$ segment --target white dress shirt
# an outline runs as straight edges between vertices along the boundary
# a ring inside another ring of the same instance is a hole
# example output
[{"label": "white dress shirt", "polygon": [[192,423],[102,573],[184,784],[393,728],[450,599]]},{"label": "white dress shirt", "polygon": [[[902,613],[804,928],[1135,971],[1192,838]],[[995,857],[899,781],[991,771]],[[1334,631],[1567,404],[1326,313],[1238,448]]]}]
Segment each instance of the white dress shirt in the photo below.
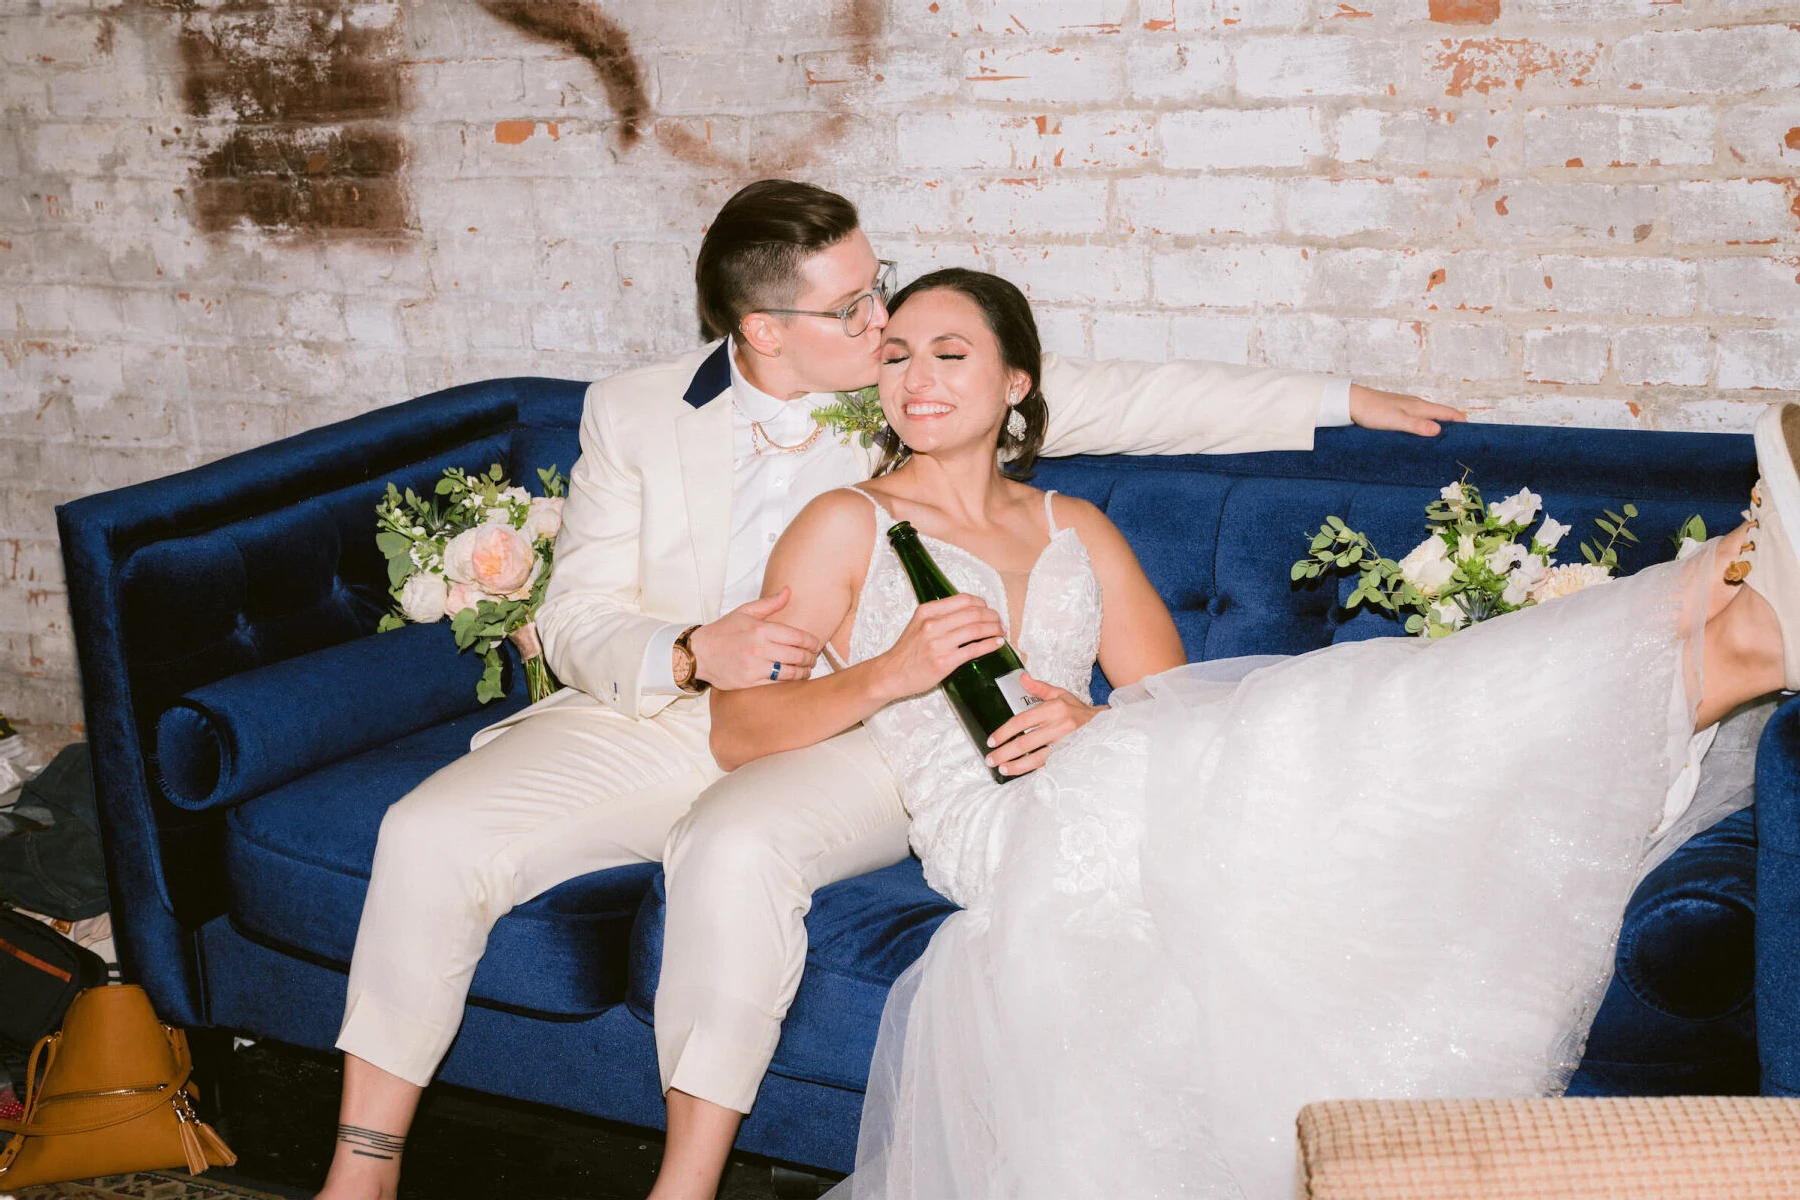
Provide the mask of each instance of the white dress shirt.
[{"label": "white dress shirt", "polygon": [[[836,399],[835,393],[815,393],[789,401],[779,400],[750,385],[739,369],[735,344],[730,353],[733,454],[732,522],[721,610],[728,611],[760,596],[764,571],[772,548],[787,526],[812,499],[834,488],[866,481],[868,470],[866,453],[854,443],[846,445],[835,430],[825,428],[805,451],[781,451],[769,443],[791,446],[803,444],[816,428],[811,411]],[[644,691],[663,694],[679,693],[673,679],[671,656],[672,644],[687,624],[673,624],[658,632],[646,645],[643,671]],[[757,423],[765,437],[753,439],[752,422]]]},{"label": "white dress shirt", "polygon": [[[867,457],[855,444],[845,445],[836,431],[826,428],[805,451],[782,451],[769,444],[800,445],[814,431],[813,410],[836,399],[835,393],[815,393],[790,401],[779,400],[753,387],[739,370],[735,342],[729,353],[733,436],[733,475],[732,518],[722,610],[727,612],[758,597],[769,554],[784,529],[812,499],[834,488],[866,481]],[[643,664],[643,691],[656,694],[681,694],[673,678],[672,651],[675,640],[691,622],[668,624],[647,642]],[[1349,409],[1350,379],[1336,377],[1329,379],[1322,394],[1317,424],[1321,427],[1352,424]],[[766,439],[753,439],[752,423],[758,424]],[[814,670],[822,675],[828,668],[823,661]]]}]

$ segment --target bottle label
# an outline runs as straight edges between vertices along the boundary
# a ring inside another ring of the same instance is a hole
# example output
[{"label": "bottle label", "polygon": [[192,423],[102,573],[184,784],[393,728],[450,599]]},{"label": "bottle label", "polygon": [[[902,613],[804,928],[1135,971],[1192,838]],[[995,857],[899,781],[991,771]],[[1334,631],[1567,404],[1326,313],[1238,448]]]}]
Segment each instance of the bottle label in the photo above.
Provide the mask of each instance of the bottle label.
[{"label": "bottle label", "polygon": [[1018,670],[999,677],[995,682],[1015,715],[1041,702],[1039,698],[1032,695],[1025,690],[1023,683],[1024,670]]}]

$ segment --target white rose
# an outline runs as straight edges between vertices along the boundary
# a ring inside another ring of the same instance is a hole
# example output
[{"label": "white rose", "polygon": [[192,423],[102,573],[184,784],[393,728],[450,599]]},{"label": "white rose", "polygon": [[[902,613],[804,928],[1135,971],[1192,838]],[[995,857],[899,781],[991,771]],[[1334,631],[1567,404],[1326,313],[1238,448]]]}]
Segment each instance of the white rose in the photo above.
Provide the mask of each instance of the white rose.
[{"label": "white rose", "polygon": [[1453,600],[1436,601],[1429,609],[1430,619],[1434,622],[1456,628],[1460,628],[1467,623],[1467,615],[1461,606]]},{"label": "white rose", "polygon": [[1582,563],[1557,566],[1547,571],[1544,576],[1531,590],[1531,599],[1538,603],[1573,594],[1592,586],[1610,582],[1612,577],[1606,568],[1597,564]]},{"label": "white rose", "polygon": [[1561,523],[1546,515],[1534,538],[1546,550],[1555,550],[1564,536],[1570,531],[1571,527]]},{"label": "white rose", "polygon": [[554,541],[559,534],[562,522],[563,499],[538,497],[530,500],[530,510],[522,530],[526,538],[534,542],[541,538]]},{"label": "white rose", "polygon": [[472,554],[475,528],[470,528],[454,536],[445,544],[443,552],[444,573],[452,583],[465,583],[473,581]]},{"label": "white rose", "polygon": [[1490,514],[1503,525],[1524,525],[1529,523],[1541,509],[1542,498],[1528,489],[1521,489],[1520,492],[1491,506]]},{"label": "white rose", "polygon": [[1433,535],[1420,544],[1397,564],[1402,578],[1426,596],[1433,596],[1449,581],[1455,570],[1455,563],[1449,560],[1447,548],[1439,537]]},{"label": "white rose", "polygon": [[432,623],[440,620],[446,615],[447,581],[436,573],[420,572],[409,577],[403,585],[399,603],[407,620],[417,623]]},{"label": "white rose", "polygon": [[529,494],[524,488],[517,486],[511,486],[498,492],[500,500],[518,504],[527,504],[532,500]]}]

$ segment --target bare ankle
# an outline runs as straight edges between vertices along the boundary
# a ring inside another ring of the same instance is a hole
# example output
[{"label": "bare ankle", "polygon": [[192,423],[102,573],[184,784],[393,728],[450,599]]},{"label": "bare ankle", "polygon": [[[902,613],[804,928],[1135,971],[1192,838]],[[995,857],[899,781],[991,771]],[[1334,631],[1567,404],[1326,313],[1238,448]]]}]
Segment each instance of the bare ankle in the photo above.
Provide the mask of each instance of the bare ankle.
[{"label": "bare ankle", "polygon": [[401,1158],[406,1137],[355,1125],[339,1124],[336,1149],[328,1176],[316,1200],[393,1200],[397,1197]]}]

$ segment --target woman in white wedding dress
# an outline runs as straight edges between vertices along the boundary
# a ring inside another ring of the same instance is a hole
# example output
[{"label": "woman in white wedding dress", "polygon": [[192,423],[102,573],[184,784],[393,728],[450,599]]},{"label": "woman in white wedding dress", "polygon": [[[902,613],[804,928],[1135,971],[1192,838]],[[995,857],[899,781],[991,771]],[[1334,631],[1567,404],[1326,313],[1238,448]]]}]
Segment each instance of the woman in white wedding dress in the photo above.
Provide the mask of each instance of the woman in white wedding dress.
[{"label": "woman in white wedding dress", "polygon": [[[1800,655],[1783,652],[1782,630],[1800,628],[1800,571],[1780,522],[1800,519],[1800,488],[1787,438],[1800,445],[1800,407],[1772,410],[1757,429],[1763,476],[1751,524],[1688,558],[1431,641],[1386,637],[1291,658],[1186,666],[1174,626],[1120,534],[1091,504],[1032,489],[996,467],[1028,468],[1044,422],[1036,332],[1023,296],[997,277],[949,270],[922,278],[896,298],[879,382],[896,469],[813,502],[782,538],[769,563],[765,593],[793,589],[785,619],[828,638],[840,668],[817,679],[714,695],[713,748],[724,766],[819,740],[866,720],[898,779],[928,881],[961,905],[890,993],[872,1069],[850,1196],[868,1198],[1271,1197],[1292,1195],[1295,1114],[1324,1098],[1555,1095],[1573,1070],[1606,983],[1621,915],[1693,734],[1748,698],[1800,682]],[[1022,654],[1041,702],[1006,726],[990,759],[1021,779],[997,785],[935,684],[1005,635]],[[909,520],[962,595],[919,607],[884,533]],[[1118,690],[1109,708],[1090,707],[1086,681],[1096,660]]]}]

